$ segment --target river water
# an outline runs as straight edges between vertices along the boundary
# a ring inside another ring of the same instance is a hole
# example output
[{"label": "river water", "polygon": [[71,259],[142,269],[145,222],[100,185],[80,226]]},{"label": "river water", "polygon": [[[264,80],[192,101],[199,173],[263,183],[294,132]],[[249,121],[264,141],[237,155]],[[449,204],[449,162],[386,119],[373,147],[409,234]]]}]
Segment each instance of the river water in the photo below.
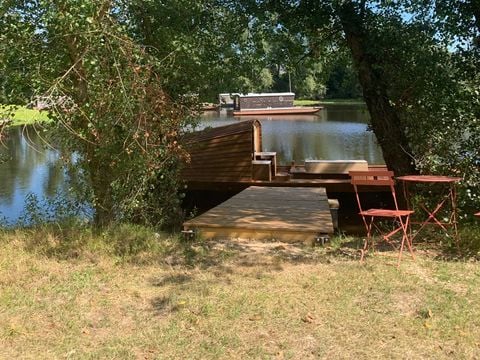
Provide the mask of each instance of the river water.
[{"label": "river water", "polygon": [[371,164],[384,164],[382,153],[376,142],[374,133],[367,130],[368,112],[364,106],[344,106],[336,105],[325,108],[315,115],[294,115],[253,117],[245,116],[235,118],[223,113],[212,112],[205,114],[202,122],[202,126],[219,126],[250,119],[259,119],[262,125],[262,139],[263,151],[276,151],[278,164],[287,165],[293,161],[300,163],[307,159],[325,159],[332,160],[353,159],[365,159]]},{"label": "river water", "polygon": [[[368,114],[363,106],[335,106],[323,108],[317,115],[265,117],[254,117],[262,122],[262,139],[264,151],[277,151],[279,164],[289,164],[292,160],[299,163],[306,159],[365,159],[371,164],[384,164],[381,151],[377,145],[374,134],[367,130]],[[66,190],[66,176],[60,163],[58,153],[52,149],[45,149],[40,136],[30,128],[12,128],[4,144],[0,146],[0,220],[10,223],[16,222],[24,211],[26,197],[32,193],[39,199],[53,197],[57,192]],[[234,118],[223,113],[212,112],[205,114],[202,118],[201,126],[219,126],[252,118],[246,117]]]}]

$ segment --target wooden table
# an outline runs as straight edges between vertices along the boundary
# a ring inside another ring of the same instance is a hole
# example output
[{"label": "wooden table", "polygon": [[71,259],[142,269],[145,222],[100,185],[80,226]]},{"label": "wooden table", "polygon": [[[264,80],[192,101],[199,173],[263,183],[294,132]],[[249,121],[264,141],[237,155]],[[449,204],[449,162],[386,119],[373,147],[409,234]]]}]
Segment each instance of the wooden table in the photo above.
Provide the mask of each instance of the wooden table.
[{"label": "wooden table", "polygon": [[[409,188],[409,184],[420,184],[443,185],[443,189],[440,190],[438,202],[432,210],[428,209],[425,203],[421,202],[418,204],[428,215],[427,219],[419,223],[420,227],[416,233],[411,239],[412,241],[427,224],[433,224],[443,229],[448,234],[447,226],[451,226],[453,229],[455,242],[458,244],[457,208],[456,199],[456,189],[455,185],[463,178],[457,177],[434,175],[407,175],[398,177],[396,178],[403,182],[403,186],[405,198],[407,201],[407,206],[411,209],[411,193]],[[443,222],[437,218],[441,209],[448,210],[448,222]],[[450,209],[446,209],[448,205]]]}]

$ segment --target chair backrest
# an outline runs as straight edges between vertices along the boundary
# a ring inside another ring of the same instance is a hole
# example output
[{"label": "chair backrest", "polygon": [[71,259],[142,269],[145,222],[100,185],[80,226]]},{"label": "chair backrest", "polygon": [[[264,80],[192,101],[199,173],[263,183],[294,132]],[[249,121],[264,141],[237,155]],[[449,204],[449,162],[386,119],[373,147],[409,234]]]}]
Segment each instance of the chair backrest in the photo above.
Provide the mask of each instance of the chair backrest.
[{"label": "chair backrest", "polygon": [[390,189],[392,195],[396,210],[398,210],[398,204],[397,202],[394,184],[394,175],[393,171],[385,170],[371,170],[369,171],[350,171],[349,174],[351,178],[351,184],[353,185],[356,195],[357,201],[360,211],[363,211],[358,190],[358,186],[388,186]]}]

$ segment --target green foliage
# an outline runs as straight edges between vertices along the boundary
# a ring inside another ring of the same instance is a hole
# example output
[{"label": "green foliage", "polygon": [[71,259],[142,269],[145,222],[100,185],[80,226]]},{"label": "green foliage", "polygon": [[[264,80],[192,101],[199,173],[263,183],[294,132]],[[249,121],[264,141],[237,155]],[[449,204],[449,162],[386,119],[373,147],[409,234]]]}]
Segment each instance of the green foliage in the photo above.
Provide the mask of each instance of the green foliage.
[{"label": "green foliage", "polygon": [[[476,48],[453,49],[453,42],[445,43],[437,38],[438,32],[443,28],[430,19],[416,20],[406,22],[398,16],[384,17],[375,34],[373,52],[382,53],[382,72],[389,85],[389,95],[392,103],[404,123],[404,128],[412,149],[411,155],[417,167],[421,172],[459,176],[463,178],[459,194],[459,203],[466,217],[480,207],[480,170],[479,166],[480,126],[480,83],[479,62]],[[455,33],[448,34],[453,38]]]},{"label": "green foliage", "polygon": [[[480,152],[480,83],[479,62],[480,14],[477,1],[437,1],[382,2],[366,1],[303,1],[263,2],[267,6],[273,6],[277,14],[278,26],[287,28],[289,32],[301,34],[306,40],[302,42],[308,50],[308,55],[318,59],[333,50],[337,55],[332,63],[327,63],[330,73],[327,93],[333,90],[343,97],[359,94],[354,86],[357,77],[361,79],[365,98],[372,117],[372,127],[382,148],[388,166],[398,172],[416,170],[420,172],[461,176],[463,180],[459,194],[459,202],[465,214],[472,213],[475,208],[480,208]],[[357,94],[341,93],[347,89]],[[351,68],[352,58],[356,68]],[[347,59],[342,54],[349,54]]]},{"label": "green foliage", "polygon": [[0,101],[20,102],[33,95],[47,93],[52,99],[61,100],[52,112],[57,128],[55,140],[67,151],[79,154],[74,165],[81,168],[81,183],[94,190],[91,194],[99,223],[119,219],[152,224],[165,225],[178,218],[178,168],[186,156],[180,144],[182,129],[191,122],[186,94],[198,94],[199,100],[214,99],[217,92],[287,90],[291,85],[300,97],[319,98],[325,96],[357,97],[362,92],[371,113],[372,125],[388,165],[397,172],[416,171],[463,176],[460,203],[466,212],[480,208],[480,140],[479,9],[475,0],[419,1],[282,1],[150,0],[118,1],[94,0],[10,1],[0,4],[0,70],[8,74],[1,84]]},{"label": "green foliage", "polygon": [[452,5],[449,9],[442,5],[436,6],[429,4],[430,10],[413,8],[415,16],[408,21],[390,7],[386,6],[377,18],[376,30],[373,34],[370,51],[383,59],[380,63],[382,75],[388,84],[388,93],[391,103],[399,115],[412,152],[409,154],[419,170],[424,173],[453,175],[462,177],[459,194],[459,204],[466,217],[480,207],[480,170],[479,166],[480,126],[480,81],[478,47],[471,46],[479,29],[475,30],[472,23],[465,22],[449,25],[444,22],[467,17],[471,19],[472,13],[458,13],[466,8]]},{"label": "green foliage", "polygon": [[[449,10],[441,5],[431,10],[437,12],[434,20],[421,18],[408,24],[389,23],[386,30],[397,39],[397,45],[385,62],[389,74],[396,74],[393,80],[396,87],[393,98],[407,125],[406,130],[412,144],[413,154],[417,167],[423,172],[455,175],[463,178],[459,194],[459,202],[467,217],[480,207],[480,170],[479,166],[480,156],[479,150],[480,142],[480,81],[478,47],[464,44],[474,43],[476,34],[480,34],[480,29],[474,30],[473,24],[466,28],[464,23],[446,25],[441,21],[444,16],[455,18],[469,16],[465,13],[459,15],[458,10],[466,8],[453,6]],[[440,42],[437,35],[443,32],[444,38]],[[455,50],[455,44],[460,45]]]},{"label": "green foliage", "polygon": [[292,84],[292,89],[298,98],[320,99],[325,97],[326,91],[325,79],[327,71],[324,66],[323,61],[315,61],[312,59],[306,59],[293,71],[291,80]]},{"label": "green foliage", "polygon": [[[27,28],[31,37],[25,36],[20,48],[30,47],[26,53],[40,70],[31,74],[36,76],[33,85],[35,92],[45,92],[50,98],[59,100],[51,110],[53,134],[52,140],[64,153],[77,155],[72,159],[71,155],[64,159],[68,165],[76,168],[81,179],[77,182],[85,187],[76,189],[78,193],[89,197],[95,209],[95,220],[98,225],[121,219],[164,226],[179,220],[178,211],[179,199],[176,192],[179,187],[178,172],[180,163],[187,156],[180,143],[181,131],[190,120],[187,103],[175,103],[162,87],[164,80],[161,76],[162,62],[148,53],[130,37],[121,21],[121,3],[101,0],[89,1],[58,0],[53,2],[47,1],[5,5],[8,22],[7,31],[3,36],[13,38],[19,26]],[[25,11],[28,16],[22,16]]]},{"label": "green foliage", "polygon": [[11,233],[15,231],[26,235],[24,240],[26,250],[50,257],[65,259],[77,258],[83,256],[88,258],[106,255],[116,257],[122,262],[141,263],[149,259],[144,256],[147,252],[153,261],[155,257],[158,260],[165,256],[169,248],[178,246],[178,240],[169,238],[166,234],[155,232],[153,228],[127,223],[112,226],[99,230],[84,223],[65,221],[40,224],[26,228],[17,228],[3,233]]},{"label": "green foliage", "polygon": [[259,76],[261,84],[261,91],[266,92],[273,87],[273,77],[269,69],[265,68],[261,70]]},{"label": "green foliage", "polygon": [[347,64],[340,62],[336,62],[331,69],[326,84],[326,92],[325,96],[328,98],[355,99],[362,97],[362,92],[360,84],[359,84],[357,75],[351,64]]},{"label": "green foliage", "polygon": [[261,40],[251,16],[241,4],[212,0],[179,0],[156,1],[136,0],[125,2],[124,10],[125,23],[131,36],[142,45],[146,46],[147,51],[161,61],[162,65],[160,72],[165,90],[174,96],[189,93],[197,93],[202,101],[213,101],[222,92],[251,91],[259,87],[269,87],[263,82],[257,82],[266,63],[259,58],[262,46]]},{"label": "green foliage", "polygon": [[50,224],[59,223],[68,224],[72,226],[76,224],[83,224],[88,218],[89,209],[88,205],[79,200],[72,198],[71,194],[66,194],[58,191],[55,196],[39,199],[36,195],[31,193],[26,196],[24,208],[16,226],[25,227],[31,227],[40,226],[44,224]]},{"label": "green foliage", "polygon": [[126,224],[121,224],[111,228],[106,231],[103,236],[108,239],[108,243],[114,244],[114,254],[123,258],[126,258],[134,256],[146,251],[154,252],[159,246],[160,235],[156,233],[150,228],[138,225]]},{"label": "green foliage", "polygon": [[323,79],[319,74],[315,64],[304,60],[306,53],[303,42],[305,38],[276,27],[275,14],[252,2],[239,2],[208,0],[204,1],[153,1],[137,0],[126,4],[124,16],[129,19],[127,25],[132,37],[147,47],[148,51],[162,61],[162,76],[166,90],[171,94],[198,93],[201,100],[214,101],[220,92],[242,92],[289,91],[289,75],[291,76],[293,89],[302,96],[311,96],[323,93]]},{"label": "green foliage", "polygon": [[464,222],[464,226],[461,228],[460,237],[461,241],[460,244],[462,248],[462,253],[476,255],[480,254],[480,225],[477,219],[474,223],[468,222]]}]

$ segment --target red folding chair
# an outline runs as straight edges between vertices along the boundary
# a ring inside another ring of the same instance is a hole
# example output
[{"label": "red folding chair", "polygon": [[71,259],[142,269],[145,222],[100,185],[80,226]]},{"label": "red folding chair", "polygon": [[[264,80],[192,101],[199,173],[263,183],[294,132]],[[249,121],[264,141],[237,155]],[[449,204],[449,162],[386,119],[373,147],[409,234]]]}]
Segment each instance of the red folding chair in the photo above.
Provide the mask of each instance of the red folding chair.
[{"label": "red folding chair", "polygon": [[[398,261],[398,266],[400,263],[405,242],[408,247],[413,259],[415,259],[410,238],[409,237],[408,227],[410,222],[410,215],[414,212],[411,210],[399,210],[394,185],[393,172],[385,170],[371,171],[350,171],[351,183],[354,188],[359,209],[359,214],[362,218],[367,232],[367,235],[361,255],[361,262],[363,262],[364,256],[371,242],[373,248],[374,246],[372,235],[374,228],[379,232],[384,240],[392,245],[391,237],[398,233],[401,235],[401,240]],[[363,208],[358,189],[359,186],[364,186],[373,187],[371,186],[389,187],[395,207],[395,209],[372,208],[366,209]],[[386,234],[378,227],[374,220],[378,218],[388,218],[392,220],[395,226],[392,231]]]}]

